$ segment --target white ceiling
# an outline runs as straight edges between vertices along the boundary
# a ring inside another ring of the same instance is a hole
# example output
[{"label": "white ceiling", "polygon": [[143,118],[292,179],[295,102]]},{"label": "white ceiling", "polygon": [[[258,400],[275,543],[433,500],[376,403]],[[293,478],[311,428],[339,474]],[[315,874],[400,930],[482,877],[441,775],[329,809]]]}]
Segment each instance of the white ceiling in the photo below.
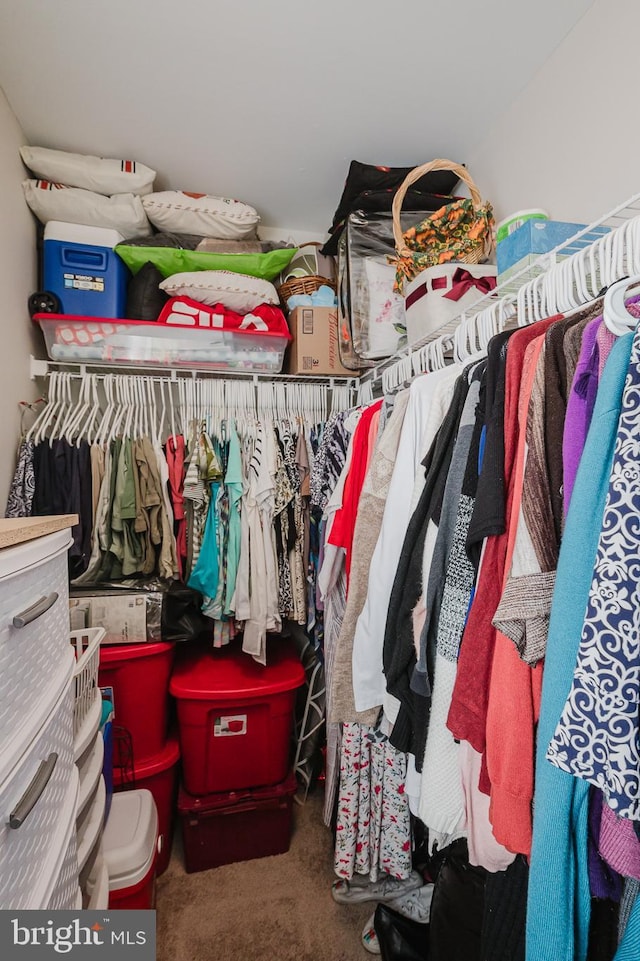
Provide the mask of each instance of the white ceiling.
[{"label": "white ceiling", "polygon": [[157,186],[232,196],[257,206],[265,224],[323,232],[330,223],[350,160],[404,166],[443,156],[464,162],[489,126],[498,119],[591,4],[593,0],[406,0],[398,5],[381,0],[147,0],[0,0],[0,83],[30,143],[105,156],[121,156],[146,163],[158,170]]}]

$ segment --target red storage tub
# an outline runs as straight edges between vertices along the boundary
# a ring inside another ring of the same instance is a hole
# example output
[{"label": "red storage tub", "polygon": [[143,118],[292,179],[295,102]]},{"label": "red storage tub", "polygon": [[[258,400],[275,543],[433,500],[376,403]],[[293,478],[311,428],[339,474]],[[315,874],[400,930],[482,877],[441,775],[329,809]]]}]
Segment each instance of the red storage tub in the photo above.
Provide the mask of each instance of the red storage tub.
[{"label": "red storage tub", "polygon": [[170,860],[173,838],[175,806],[178,784],[178,768],[180,753],[177,736],[170,737],[162,751],[153,757],[134,764],[133,783],[127,781],[127,772],[121,768],[114,768],[113,777],[116,792],[122,792],[133,787],[150,791],[155,800],[158,816],[158,831],[159,835],[158,854],[156,861],[156,875],[161,875],[167,868]]},{"label": "red storage tub", "polygon": [[181,788],[178,801],[178,809],[181,821],[186,872],[191,873],[217,867],[221,865],[284,853],[289,849],[292,830],[292,818],[293,800],[297,786],[295,775],[291,773],[282,784],[243,792],[225,792],[204,797],[193,797]]},{"label": "red storage tub", "polygon": [[169,705],[168,690],[174,655],[174,645],[170,643],[150,643],[102,646],[100,650],[99,686],[113,688],[114,714],[114,725],[128,730],[132,739],[134,762],[138,763],[159,754],[163,750],[167,734]]},{"label": "red storage tub", "polygon": [[191,652],[177,662],[170,684],[171,693],[176,699],[185,790],[195,796],[279,783],[287,776],[296,689],[304,682],[305,672],[294,647],[283,640],[271,643],[267,666],[260,665],[236,646],[219,651]]}]

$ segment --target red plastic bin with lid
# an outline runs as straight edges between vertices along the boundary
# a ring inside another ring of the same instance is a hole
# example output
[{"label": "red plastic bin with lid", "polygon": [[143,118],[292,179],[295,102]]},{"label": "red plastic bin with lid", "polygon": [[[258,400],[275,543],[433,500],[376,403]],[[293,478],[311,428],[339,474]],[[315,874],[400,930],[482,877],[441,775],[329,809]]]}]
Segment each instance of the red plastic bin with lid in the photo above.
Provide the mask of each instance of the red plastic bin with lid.
[{"label": "red plastic bin with lid", "polygon": [[175,734],[169,736],[167,743],[157,755],[139,762],[134,762],[132,774],[133,780],[129,783],[127,771],[119,767],[113,767],[113,778],[115,791],[120,792],[132,789],[142,789],[150,791],[155,801],[158,817],[158,853],[156,861],[156,875],[160,876],[166,869],[170,861],[174,827],[178,784],[178,771],[180,754],[178,738]]},{"label": "red plastic bin with lid", "polygon": [[219,793],[202,797],[193,797],[181,788],[178,800],[178,810],[181,820],[185,867],[188,873],[210,869],[221,865],[284,853],[289,850],[292,830],[293,803],[297,787],[296,775],[291,772],[282,783],[259,788]]},{"label": "red plastic bin with lid", "polygon": [[171,694],[176,698],[182,760],[184,788],[189,794],[197,796],[275,784],[284,781],[288,773],[290,745],[296,691],[305,680],[305,672],[294,646],[285,640],[275,640],[269,646],[267,666],[260,665],[235,645],[220,651],[190,652],[177,661],[170,685]]},{"label": "red plastic bin with lid", "polygon": [[159,754],[165,746],[169,716],[169,704],[168,689],[174,657],[174,644],[162,642],[102,646],[100,650],[99,687],[113,687],[114,726],[125,728],[131,735],[134,759],[136,763]]}]

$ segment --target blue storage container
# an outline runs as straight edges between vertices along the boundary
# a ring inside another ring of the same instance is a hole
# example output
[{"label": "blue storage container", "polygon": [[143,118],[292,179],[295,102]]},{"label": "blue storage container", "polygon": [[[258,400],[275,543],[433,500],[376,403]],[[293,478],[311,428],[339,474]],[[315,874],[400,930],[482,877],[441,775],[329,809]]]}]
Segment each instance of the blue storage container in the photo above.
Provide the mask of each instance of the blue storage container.
[{"label": "blue storage container", "polygon": [[61,313],[74,315],[111,318],[123,318],[125,314],[129,271],[113,248],[124,240],[116,230],[52,221],[46,225],[44,235],[43,276],[43,290],[53,292],[61,302]]},{"label": "blue storage container", "polygon": [[572,237],[587,225],[547,220],[528,220],[497,244],[496,256],[498,272],[498,282],[530,265],[541,254],[549,252]]}]

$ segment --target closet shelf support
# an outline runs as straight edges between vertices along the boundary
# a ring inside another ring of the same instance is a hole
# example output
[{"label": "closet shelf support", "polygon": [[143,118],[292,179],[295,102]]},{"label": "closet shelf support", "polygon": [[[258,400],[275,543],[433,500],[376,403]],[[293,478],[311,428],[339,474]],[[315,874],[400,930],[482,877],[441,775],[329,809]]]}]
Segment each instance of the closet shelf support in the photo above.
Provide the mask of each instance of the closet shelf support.
[{"label": "closet shelf support", "polygon": [[49,370],[49,365],[47,361],[37,359],[32,355],[30,355],[29,363],[30,379],[34,380],[39,377],[45,377]]}]

